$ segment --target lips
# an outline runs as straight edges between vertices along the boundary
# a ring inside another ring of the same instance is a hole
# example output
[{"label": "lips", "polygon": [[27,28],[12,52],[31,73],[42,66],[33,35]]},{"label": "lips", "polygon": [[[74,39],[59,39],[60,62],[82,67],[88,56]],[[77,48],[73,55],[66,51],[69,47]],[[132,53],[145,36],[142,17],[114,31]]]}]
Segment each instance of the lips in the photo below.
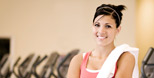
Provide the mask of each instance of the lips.
[{"label": "lips", "polygon": [[96,36],[99,40],[103,40],[107,38],[106,34],[102,33],[104,34],[98,33],[97,32]]},{"label": "lips", "polygon": [[107,36],[103,36],[97,35],[97,37],[99,40],[103,40],[107,38]]}]

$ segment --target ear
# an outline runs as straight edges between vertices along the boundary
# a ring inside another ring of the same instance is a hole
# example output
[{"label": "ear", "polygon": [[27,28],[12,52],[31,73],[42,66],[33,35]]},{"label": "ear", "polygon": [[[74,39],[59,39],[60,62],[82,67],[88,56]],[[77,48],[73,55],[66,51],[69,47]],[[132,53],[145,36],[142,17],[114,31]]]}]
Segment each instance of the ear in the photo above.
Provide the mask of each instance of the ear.
[{"label": "ear", "polygon": [[117,33],[118,35],[121,30],[121,27],[120,25],[117,29]]}]

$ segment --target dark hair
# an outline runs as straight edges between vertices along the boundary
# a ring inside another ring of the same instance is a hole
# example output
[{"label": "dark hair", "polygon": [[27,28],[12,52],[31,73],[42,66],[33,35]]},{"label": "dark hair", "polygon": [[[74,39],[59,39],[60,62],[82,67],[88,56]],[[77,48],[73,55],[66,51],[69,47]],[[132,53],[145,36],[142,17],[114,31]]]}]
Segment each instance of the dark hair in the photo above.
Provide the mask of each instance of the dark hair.
[{"label": "dark hair", "polygon": [[98,6],[95,13],[93,20],[94,23],[95,18],[100,15],[110,15],[114,18],[112,19],[115,19],[116,25],[117,29],[121,23],[122,18],[122,14],[123,15],[121,11],[124,10],[125,10],[126,7],[123,5],[118,5],[118,6],[110,4],[103,4],[99,6]]}]

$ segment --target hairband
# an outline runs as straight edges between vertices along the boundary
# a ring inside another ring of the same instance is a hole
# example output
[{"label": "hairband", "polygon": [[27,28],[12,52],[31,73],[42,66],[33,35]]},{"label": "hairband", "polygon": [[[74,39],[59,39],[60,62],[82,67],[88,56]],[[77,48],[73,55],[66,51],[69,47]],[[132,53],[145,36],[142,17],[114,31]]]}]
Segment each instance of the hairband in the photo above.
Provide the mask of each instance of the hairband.
[{"label": "hairband", "polygon": [[117,15],[119,20],[119,24],[120,22],[120,17],[116,10],[113,9],[113,8],[105,6],[106,7],[102,7],[98,9],[99,11],[99,9],[108,8],[112,9]]}]

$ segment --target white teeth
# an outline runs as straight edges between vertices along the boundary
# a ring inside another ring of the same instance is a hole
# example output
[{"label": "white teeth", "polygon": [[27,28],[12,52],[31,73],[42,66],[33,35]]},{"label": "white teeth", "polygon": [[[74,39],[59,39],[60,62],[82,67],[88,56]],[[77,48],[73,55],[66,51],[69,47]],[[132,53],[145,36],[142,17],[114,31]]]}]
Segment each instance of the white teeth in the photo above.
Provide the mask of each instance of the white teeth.
[{"label": "white teeth", "polygon": [[99,39],[105,39],[107,37],[104,37],[98,36]]}]

